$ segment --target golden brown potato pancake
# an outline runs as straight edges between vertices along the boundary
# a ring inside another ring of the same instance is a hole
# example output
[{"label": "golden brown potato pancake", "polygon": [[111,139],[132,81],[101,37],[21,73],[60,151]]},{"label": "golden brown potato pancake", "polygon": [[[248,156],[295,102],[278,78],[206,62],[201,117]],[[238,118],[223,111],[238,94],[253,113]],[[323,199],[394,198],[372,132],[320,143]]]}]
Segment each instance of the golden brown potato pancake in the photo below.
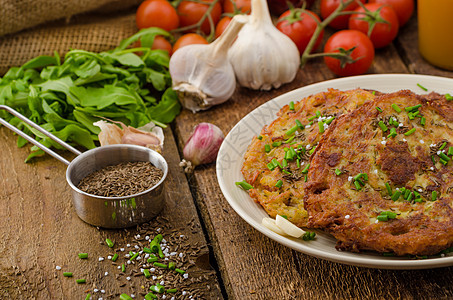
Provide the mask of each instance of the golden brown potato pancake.
[{"label": "golden brown potato pancake", "polygon": [[307,97],[294,104],[294,110],[288,104],[280,110],[277,119],[262,129],[260,136],[254,137],[246,152],[242,172],[245,180],[253,186],[249,191],[249,195],[257,202],[261,204],[268,214],[273,218],[278,214],[285,216],[292,222],[301,228],[307,225],[308,216],[303,203],[304,192],[303,185],[306,179],[306,169],[311,155],[322,135],[322,131],[326,130],[333,120],[343,114],[353,110],[374,98],[374,93],[359,89],[344,91],[330,89],[327,91]]},{"label": "golden brown potato pancake", "polygon": [[354,251],[373,250],[380,252],[392,252],[398,255],[433,255],[453,245],[453,102],[437,94],[421,97],[407,90],[395,93],[382,95],[349,114],[343,115],[333,122],[321,140],[313,155],[308,173],[309,180],[305,185],[305,207],[310,215],[308,225],[328,231],[338,240],[337,249]]}]

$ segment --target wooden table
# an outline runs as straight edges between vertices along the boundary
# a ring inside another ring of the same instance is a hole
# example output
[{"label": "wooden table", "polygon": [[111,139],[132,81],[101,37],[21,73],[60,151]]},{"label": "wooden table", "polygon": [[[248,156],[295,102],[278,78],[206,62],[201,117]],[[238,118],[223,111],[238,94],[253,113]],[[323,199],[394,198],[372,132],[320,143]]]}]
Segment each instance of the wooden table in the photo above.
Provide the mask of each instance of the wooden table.
[{"label": "wooden table", "polygon": [[[84,299],[88,291],[94,298],[117,299],[120,293],[135,294],[137,299],[142,299],[151,282],[177,280],[175,286],[179,289],[175,299],[188,299],[190,295],[200,299],[325,299],[453,298],[453,268],[410,271],[370,269],[325,261],[294,251],[271,240],[251,227],[235,213],[223,196],[217,183],[214,164],[199,167],[192,176],[186,176],[178,165],[181,151],[194,126],[201,122],[212,122],[219,126],[225,134],[243,117],[252,110],[275,96],[312,83],[335,78],[320,59],[309,62],[292,83],[270,92],[254,91],[238,87],[234,95],[228,102],[201,113],[193,114],[185,109],[166,132],[165,156],[170,166],[170,173],[167,183],[167,202],[160,216],[148,224],[125,230],[104,230],[86,224],[77,217],[72,204],[70,190],[65,181],[65,166],[51,157],[40,158],[28,164],[23,163],[29,149],[17,149],[14,134],[0,127],[0,299]],[[374,63],[368,73],[416,73],[453,77],[453,72],[442,71],[427,64],[419,55],[417,49],[417,26],[415,17],[401,31],[398,38],[392,45],[377,51]],[[175,272],[162,272],[162,279],[146,279],[136,265],[128,265],[125,274],[117,266],[128,261],[123,255],[136,246],[147,246],[146,236],[154,237],[159,231],[171,244],[172,251],[183,254],[177,264],[187,271],[188,278],[175,278]],[[122,254],[116,264],[107,258],[115,252]],[[89,258],[83,261],[76,256],[81,252],[89,253]],[[64,278],[62,271],[74,272],[74,278]],[[105,243],[106,237],[116,242],[111,249]],[[75,284],[76,278],[86,278],[87,284]]]}]

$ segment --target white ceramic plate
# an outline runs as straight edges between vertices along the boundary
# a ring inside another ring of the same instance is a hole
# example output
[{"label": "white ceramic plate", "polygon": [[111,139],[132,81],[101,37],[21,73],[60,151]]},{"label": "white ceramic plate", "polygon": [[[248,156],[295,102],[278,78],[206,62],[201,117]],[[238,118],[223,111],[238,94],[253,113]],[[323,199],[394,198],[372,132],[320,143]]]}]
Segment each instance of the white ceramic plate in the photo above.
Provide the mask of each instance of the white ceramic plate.
[{"label": "white ceramic plate", "polygon": [[347,264],[374,268],[397,269],[418,269],[442,267],[453,265],[453,256],[437,257],[425,259],[415,259],[395,257],[385,257],[381,255],[372,253],[360,253],[340,252],[335,249],[335,239],[328,234],[318,231],[316,240],[307,242],[300,239],[295,239],[282,236],[275,233],[261,225],[262,218],[267,216],[266,212],[248,196],[246,192],[236,186],[235,182],[244,180],[240,171],[243,161],[243,156],[253,137],[259,134],[263,126],[268,124],[276,118],[276,114],[280,108],[292,101],[298,101],[304,97],[334,88],[341,90],[345,90],[357,88],[372,89],[384,92],[389,92],[407,89],[420,94],[427,93],[416,84],[419,84],[431,91],[453,94],[453,79],[432,76],[399,74],[383,74],[381,75],[368,75],[329,80],[300,88],[277,97],[260,106],[242,119],[227,135],[219,151],[216,167],[218,182],[225,197],[234,210],[248,223],[263,234],[276,241],[295,250],[326,260]]}]

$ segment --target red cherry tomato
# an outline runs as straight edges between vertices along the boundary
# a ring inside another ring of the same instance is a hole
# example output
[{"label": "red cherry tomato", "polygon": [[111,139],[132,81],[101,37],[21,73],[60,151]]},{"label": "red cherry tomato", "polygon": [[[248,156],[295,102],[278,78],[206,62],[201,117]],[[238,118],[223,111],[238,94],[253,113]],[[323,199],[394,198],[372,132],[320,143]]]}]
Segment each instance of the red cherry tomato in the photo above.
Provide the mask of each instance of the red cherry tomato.
[{"label": "red cherry tomato", "polygon": [[[364,14],[356,14],[351,17],[349,21],[349,29],[353,29],[358,30],[368,35],[369,28],[374,22],[374,26],[371,33],[369,36],[375,48],[381,48],[391,43],[398,33],[399,27],[397,15],[389,5],[383,5],[375,3],[370,4],[365,4],[365,8],[371,11],[372,17],[365,16]],[[361,6],[354,11],[357,12],[364,13],[365,11]]]},{"label": "red cherry tomato", "polygon": [[[208,9],[210,5],[191,1],[187,0],[183,0],[178,6],[177,10],[179,17],[180,23],[180,27],[184,27],[193,25],[197,23],[204,16]],[[222,8],[219,2],[217,2],[212,9],[210,15],[213,21],[214,25],[216,25],[220,18],[222,12]],[[206,34],[209,34],[211,31],[210,23],[207,17],[203,22],[201,26],[201,31]],[[202,2],[213,2],[213,0],[206,0]]]},{"label": "red cherry tomato", "polygon": [[[320,12],[322,19],[325,19],[335,11],[343,0],[321,0],[320,8]],[[329,27],[336,29],[344,29],[348,28],[348,22],[351,15],[343,15],[337,17],[329,23]],[[350,3],[343,11],[351,11],[355,10],[359,5],[355,2]],[[367,0],[359,0],[364,4]]]},{"label": "red cherry tomato", "polygon": [[225,17],[223,17],[217,24],[215,32],[215,38],[218,38],[225,30],[231,21],[232,18],[227,16]]},{"label": "red cherry tomato", "polygon": [[205,38],[195,33],[190,33],[183,35],[179,38],[178,39],[173,46],[173,53],[174,53],[179,49],[185,46],[193,44],[208,44],[208,43]]},{"label": "red cherry tomato", "polygon": [[250,14],[251,10],[251,0],[225,0],[223,4],[223,12],[226,13],[234,13],[241,12],[245,14]]},{"label": "red cherry tomato", "polygon": [[[307,46],[317,27],[318,22],[320,22],[320,18],[314,13],[308,10],[295,9],[291,9],[283,13],[279,18],[277,22],[276,26],[280,31],[286,35],[291,38],[296,45],[301,55]],[[325,32],[321,32],[314,46],[313,51],[318,47],[322,40],[323,34]]]},{"label": "red cherry tomato", "polygon": [[170,42],[168,40],[161,36],[156,36],[154,39],[151,49],[159,49],[167,51],[170,56],[171,56],[172,52],[172,46]]},{"label": "red cherry tomato", "polygon": [[329,53],[346,53],[349,49],[351,61],[349,61],[331,57],[325,56],[324,60],[329,69],[337,75],[340,76],[346,76],[359,75],[365,73],[371,65],[373,61],[375,52],[371,40],[362,32],[355,30],[342,30],[333,34],[327,41],[324,48],[324,52]]},{"label": "red cherry tomato", "polygon": [[386,4],[391,6],[394,10],[398,17],[398,21],[400,27],[407,23],[414,11],[414,0],[369,0],[369,3],[373,3]]},{"label": "red cherry tomato", "polygon": [[138,8],[136,14],[136,24],[139,29],[153,27],[158,27],[168,31],[178,28],[179,24],[179,18],[175,8],[166,0],[145,0]]}]

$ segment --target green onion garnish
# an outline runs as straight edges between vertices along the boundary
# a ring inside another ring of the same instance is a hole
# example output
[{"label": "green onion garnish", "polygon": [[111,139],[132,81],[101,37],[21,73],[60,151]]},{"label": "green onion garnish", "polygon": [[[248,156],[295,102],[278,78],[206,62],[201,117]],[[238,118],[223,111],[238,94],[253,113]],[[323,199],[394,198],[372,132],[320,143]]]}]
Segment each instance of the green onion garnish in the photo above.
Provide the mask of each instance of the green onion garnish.
[{"label": "green onion garnish", "polygon": [[448,93],[446,94],[445,95],[446,100],[450,101],[453,100],[453,97]]},{"label": "green onion garnish", "polygon": [[64,272],[63,275],[65,277],[72,277],[73,275],[73,273],[71,272]]},{"label": "green onion garnish", "polygon": [[442,150],[446,147],[447,143],[447,142],[444,142],[439,149],[440,150]]},{"label": "green onion garnish", "polygon": [[384,221],[388,221],[388,216],[386,215],[378,215],[377,218],[377,220],[382,222],[382,221],[386,222]]},{"label": "green onion garnish", "polygon": [[408,112],[412,112],[416,110],[422,106],[421,104],[418,104],[414,106],[405,107],[405,110]]},{"label": "green onion garnish", "polygon": [[303,124],[297,119],[296,118],[295,122],[299,129],[303,130],[305,128]]},{"label": "green onion garnish", "polygon": [[302,237],[303,240],[306,241],[314,240],[316,236],[316,234],[317,233],[308,231],[304,233]]},{"label": "green onion garnish", "polygon": [[378,122],[378,124],[382,131],[384,131],[384,132],[388,130],[387,126],[386,126],[382,120]]},{"label": "green onion garnish", "polygon": [[435,201],[436,201],[437,197],[438,196],[437,191],[433,190],[435,191],[432,191],[432,199],[430,200]]},{"label": "green onion garnish", "polygon": [[275,168],[274,164],[271,162],[270,161],[267,165],[268,169],[271,171],[273,171]]},{"label": "green onion garnish", "polygon": [[120,295],[120,300],[133,300],[130,296],[124,293]]},{"label": "green onion garnish", "polygon": [[154,262],[153,265],[157,267],[166,268],[167,268],[167,265],[157,262]]},{"label": "green onion garnish", "polygon": [[175,288],[171,289],[168,289],[164,291],[167,293],[176,293],[177,291],[177,289]]},{"label": "green onion garnish", "polygon": [[319,131],[320,133],[324,133],[324,123],[322,122],[318,122]]},{"label": "green onion garnish", "polygon": [[158,257],[154,255],[150,255],[148,259],[147,258],[147,262],[149,262],[149,263],[158,261],[159,259]]},{"label": "green onion garnish", "polygon": [[116,253],[115,253],[112,258],[113,263],[114,262],[118,259],[119,255]]},{"label": "green onion garnish", "polygon": [[392,190],[390,185],[388,185],[390,184],[386,182],[385,185],[389,195],[392,196]]},{"label": "green onion garnish", "polygon": [[297,159],[296,162],[297,168],[300,168],[301,164],[300,166],[300,159]]},{"label": "green onion garnish", "polygon": [[144,269],[143,272],[146,278],[152,277],[151,276],[150,271],[148,269]]},{"label": "green onion garnish", "polygon": [[121,271],[124,272],[125,272],[126,268],[125,264],[123,263],[121,267]]},{"label": "green onion garnish", "polygon": [[91,299],[91,295],[89,292],[86,296],[85,300],[90,300]]},{"label": "green onion garnish", "polygon": [[290,110],[294,110],[295,109],[294,104],[294,103],[292,100],[289,104],[289,108]]},{"label": "green onion garnish", "polygon": [[447,155],[453,156],[453,148],[451,145],[448,150]]},{"label": "green onion garnish", "polygon": [[325,120],[325,123],[328,125],[330,125],[335,118],[333,115],[331,118],[330,116],[330,118]]},{"label": "green onion garnish", "polygon": [[289,136],[295,133],[299,127],[296,125],[293,126],[293,127],[288,130],[285,134],[288,136]]},{"label": "green onion garnish", "polygon": [[108,245],[108,247],[112,248],[114,246],[114,242],[113,242],[109,239],[108,238],[105,240],[107,245]]},{"label": "green onion garnish", "polygon": [[308,173],[309,167],[310,167],[310,163],[308,163],[301,172],[304,174]]},{"label": "green onion garnish", "polygon": [[379,112],[383,112],[383,110],[379,107],[375,107]]},{"label": "green onion garnish", "polygon": [[[238,186],[239,186],[243,189],[247,191],[248,190],[252,189],[254,187],[248,183],[244,180],[245,181],[236,182],[234,183]],[[157,252],[155,251],[151,248],[154,251],[152,252]]]},{"label": "green onion garnish", "polygon": [[440,161],[443,165],[447,165],[448,163],[449,162],[445,160],[441,158],[440,157]]},{"label": "green onion garnish", "polygon": [[267,153],[271,151],[270,145],[266,144],[264,147],[265,152]]},{"label": "green onion garnish", "polygon": [[308,121],[311,121],[315,119],[316,117],[317,116],[312,116],[308,118]]},{"label": "green onion garnish", "polygon": [[153,252],[152,251],[150,248],[144,247],[143,249],[143,253],[144,252],[149,254]]},{"label": "green onion garnish", "polygon": [[158,284],[154,285],[152,285],[150,286],[150,290],[151,290],[158,293],[164,293],[165,289],[162,285]]},{"label": "green onion garnish", "polygon": [[290,147],[289,150],[290,156],[291,154],[291,159],[293,159],[297,157],[298,156],[296,150],[292,147]]},{"label": "green onion garnish", "polygon": [[77,278],[76,283],[81,284],[86,283],[86,280],[84,279],[78,279]]},{"label": "green onion garnish", "polygon": [[395,194],[394,192],[391,198],[393,201],[397,201],[400,197],[401,196],[401,192],[397,190],[396,189]]},{"label": "green onion garnish", "polygon": [[422,117],[420,121],[420,124],[423,126],[425,126],[426,122],[426,118],[424,117]]},{"label": "green onion garnish", "polygon": [[396,136],[397,135],[396,128],[392,127],[391,129],[390,127],[390,134],[386,137],[388,138],[392,138]]},{"label": "green onion garnish", "polygon": [[173,262],[169,262],[168,269],[173,270],[176,268],[176,264]]},{"label": "green onion garnish", "polygon": [[397,104],[392,104],[391,106],[397,113],[401,112],[401,110],[398,106]]},{"label": "green onion garnish", "polygon": [[158,297],[152,293],[151,292],[145,295],[145,300],[149,300],[158,299]]},{"label": "green onion garnish", "polygon": [[410,135],[416,131],[416,128],[413,128],[403,134],[406,136],[409,136]]},{"label": "green onion garnish", "polygon": [[411,193],[412,192],[408,189],[406,189],[404,193],[404,199],[406,199],[407,200],[409,196]]},{"label": "green onion garnish", "polygon": [[282,167],[279,162],[278,162],[276,158],[274,158],[273,157],[272,162],[274,166],[274,167],[278,167],[282,168]]},{"label": "green onion garnish", "polygon": [[178,268],[176,268],[175,271],[181,274],[187,273],[185,271]]},{"label": "green onion garnish", "polygon": [[276,184],[275,183],[275,187],[279,187],[278,188],[282,187],[283,183],[283,181],[282,180],[278,180]]},{"label": "green onion garnish", "polygon": [[274,147],[278,147],[282,145],[282,142],[280,141],[276,142],[273,142],[272,145]]},{"label": "green onion garnish", "polygon": [[258,138],[260,140],[264,139],[263,138],[263,136],[262,135],[258,135],[257,139]]},{"label": "green onion garnish", "polygon": [[289,143],[295,139],[295,136],[291,136],[291,137],[284,141],[284,143]]},{"label": "green onion garnish", "polygon": [[360,185],[359,180],[355,180],[354,183],[355,186],[357,190],[361,190],[362,186]]},{"label": "green onion garnish", "polygon": [[135,254],[131,256],[129,260],[132,261],[136,258],[138,257],[139,253],[138,251],[136,254],[135,252]]},{"label": "green onion garnish", "polygon": [[80,259],[84,259],[88,258],[88,253],[79,253],[78,256]]},{"label": "green onion garnish", "polygon": [[335,168],[335,174],[338,176],[342,174],[341,170],[337,168],[336,170]]},{"label": "green onion garnish", "polygon": [[288,166],[288,163],[286,159],[283,159],[282,162],[282,167],[285,168]]},{"label": "green onion garnish", "polygon": [[317,116],[315,117],[319,117],[317,118],[321,117],[321,115],[320,111],[316,111],[315,115]]},{"label": "green onion garnish", "polygon": [[421,88],[422,90],[427,91],[429,90],[420,84],[418,83],[417,82],[417,86]]},{"label": "green onion garnish", "polygon": [[439,153],[439,157],[448,162],[450,160],[450,156],[449,158],[445,153],[441,152]]}]

